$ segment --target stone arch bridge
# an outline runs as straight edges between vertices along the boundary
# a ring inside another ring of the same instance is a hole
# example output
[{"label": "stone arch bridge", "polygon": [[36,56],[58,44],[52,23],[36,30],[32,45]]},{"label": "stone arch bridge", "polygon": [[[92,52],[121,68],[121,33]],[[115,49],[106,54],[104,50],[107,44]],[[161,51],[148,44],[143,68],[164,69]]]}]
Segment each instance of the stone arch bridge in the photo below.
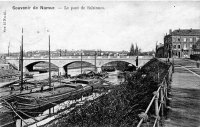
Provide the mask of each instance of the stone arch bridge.
[{"label": "stone arch bridge", "polygon": [[[104,65],[107,63],[114,61],[122,61],[127,62],[135,66],[136,66],[136,56],[119,56],[115,57],[111,56],[96,56],[96,58],[93,56],[82,56],[82,61],[90,63],[93,65],[97,65],[96,66],[98,70]],[[81,61],[81,56],[66,56],[64,57],[52,57],[50,62],[58,67],[59,67],[59,73],[60,71],[62,75],[63,74],[65,73],[64,66],[74,62],[77,61]],[[49,62],[48,57],[24,57],[23,60],[23,66],[24,70],[29,71],[34,68],[32,67],[38,63],[43,62]],[[138,67],[140,67],[142,66],[151,59],[154,58],[151,56],[138,56]],[[9,63],[13,65],[17,68],[19,69],[19,58],[15,58],[7,57],[6,60]]]}]

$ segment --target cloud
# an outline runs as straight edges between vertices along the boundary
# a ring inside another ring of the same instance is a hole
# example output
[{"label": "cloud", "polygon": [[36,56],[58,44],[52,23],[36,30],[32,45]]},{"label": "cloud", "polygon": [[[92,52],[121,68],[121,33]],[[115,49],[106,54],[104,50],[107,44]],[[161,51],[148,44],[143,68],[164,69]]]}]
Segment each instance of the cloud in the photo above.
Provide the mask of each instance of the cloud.
[{"label": "cloud", "polygon": [[[164,34],[168,32],[171,29],[200,28],[199,20],[200,18],[200,12],[199,10],[200,6],[199,2],[172,2],[168,1],[162,2],[144,2],[135,1],[131,2],[72,2],[42,3],[43,5],[50,6],[55,6],[59,7],[68,6],[103,6],[105,10],[79,10],[72,11],[55,9],[57,10],[43,10],[35,11],[31,10],[27,11],[14,11],[9,7],[12,7],[12,2],[1,6],[1,13],[6,7],[7,11],[7,33],[1,33],[0,40],[2,45],[0,48],[0,52],[6,52],[9,40],[13,46],[12,51],[18,51],[21,40],[21,28],[24,27],[24,34],[25,50],[48,49],[48,35],[51,34],[51,40],[52,50],[59,49],[91,49],[114,50],[129,50],[131,43],[137,43],[142,50],[146,51],[154,49],[156,41],[163,42]],[[31,2],[25,4],[30,6],[39,5],[39,3]],[[22,2],[20,6],[24,5]],[[50,30],[49,34],[47,30]]]}]

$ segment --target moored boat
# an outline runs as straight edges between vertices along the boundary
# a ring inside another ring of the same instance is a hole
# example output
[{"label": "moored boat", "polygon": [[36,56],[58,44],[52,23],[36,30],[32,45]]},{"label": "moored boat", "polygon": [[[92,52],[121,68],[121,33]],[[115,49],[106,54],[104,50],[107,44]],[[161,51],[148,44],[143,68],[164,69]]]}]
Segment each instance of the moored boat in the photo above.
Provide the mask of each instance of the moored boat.
[{"label": "moored boat", "polygon": [[[27,114],[31,114],[33,116],[37,116],[39,112],[40,113],[54,106],[67,100],[75,100],[80,98],[86,94],[93,92],[90,90],[92,90],[91,86],[84,86],[83,88],[82,84],[78,83],[76,84],[72,84],[70,85],[75,87],[74,88],[70,87],[69,88],[69,84],[58,87],[53,90],[46,90],[38,92],[22,94],[13,98],[16,101],[11,102],[12,106],[18,111],[19,111],[23,112]],[[20,115],[20,112],[19,113]]]}]

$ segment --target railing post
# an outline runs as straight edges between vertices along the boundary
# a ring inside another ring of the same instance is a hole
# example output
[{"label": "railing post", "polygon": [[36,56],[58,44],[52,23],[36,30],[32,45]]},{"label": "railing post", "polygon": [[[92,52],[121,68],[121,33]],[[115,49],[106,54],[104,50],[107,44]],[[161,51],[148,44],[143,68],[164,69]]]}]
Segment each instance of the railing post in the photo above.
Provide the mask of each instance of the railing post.
[{"label": "railing post", "polygon": [[161,116],[164,116],[164,113],[165,103],[164,99],[165,101],[164,96],[164,85],[162,84],[161,86],[160,95],[161,109]]},{"label": "railing post", "polygon": [[174,72],[171,67],[170,72],[170,81],[172,81],[172,75]]},{"label": "railing post", "polygon": [[172,68],[172,73],[174,73],[174,59],[173,57]]},{"label": "railing post", "polygon": [[156,119],[158,119],[156,124],[157,126],[158,127],[159,127],[159,111],[158,104],[159,92],[154,92],[154,95],[156,95],[155,98],[155,113]]},{"label": "railing post", "polygon": [[167,90],[166,81],[165,79],[163,86],[163,92],[164,104],[165,109],[167,106]]}]

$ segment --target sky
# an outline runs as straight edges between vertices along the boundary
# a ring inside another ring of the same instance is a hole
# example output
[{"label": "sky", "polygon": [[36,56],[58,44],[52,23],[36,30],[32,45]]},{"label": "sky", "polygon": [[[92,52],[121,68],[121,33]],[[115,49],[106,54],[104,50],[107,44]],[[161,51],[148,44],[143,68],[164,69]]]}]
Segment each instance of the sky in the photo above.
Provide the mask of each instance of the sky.
[{"label": "sky", "polygon": [[[138,47],[143,51],[150,51],[156,48],[155,47],[156,43],[163,43],[164,34],[169,33],[169,29],[175,30],[176,29],[200,29],[200,1],[178,1],[174,2],[170,1],[151,1],[147,2],[135,1],[130,1],[124,2],[120,1],[116,2],[112,1],[101,1],[92,2],[88,1],[82,2],[33,2],[0,2],[0,53],[7,53],[9,44],[10,41],[10,52],[17,52],[19,51],[22,38],[22,27],[23,29],[23,35],[24,49],[25,51],[36,50],[48,50],[48,37],[50,34],[51,50],[61,49],[74,50],[89,49],[98,50],[123,51],[121,50],[129,51],[130,49],[131,43],[135,44],[137,43]],[[51,7],[55,7],[51,10],[44,10],[40,9],[40,6]],[[27,7],[28,5],[31,9],[15,9],[18,7]],[[87,7],[98,7],[100,9],[88,9]],[[39,8],[37,9],[33,9],[34,6]]]}]

